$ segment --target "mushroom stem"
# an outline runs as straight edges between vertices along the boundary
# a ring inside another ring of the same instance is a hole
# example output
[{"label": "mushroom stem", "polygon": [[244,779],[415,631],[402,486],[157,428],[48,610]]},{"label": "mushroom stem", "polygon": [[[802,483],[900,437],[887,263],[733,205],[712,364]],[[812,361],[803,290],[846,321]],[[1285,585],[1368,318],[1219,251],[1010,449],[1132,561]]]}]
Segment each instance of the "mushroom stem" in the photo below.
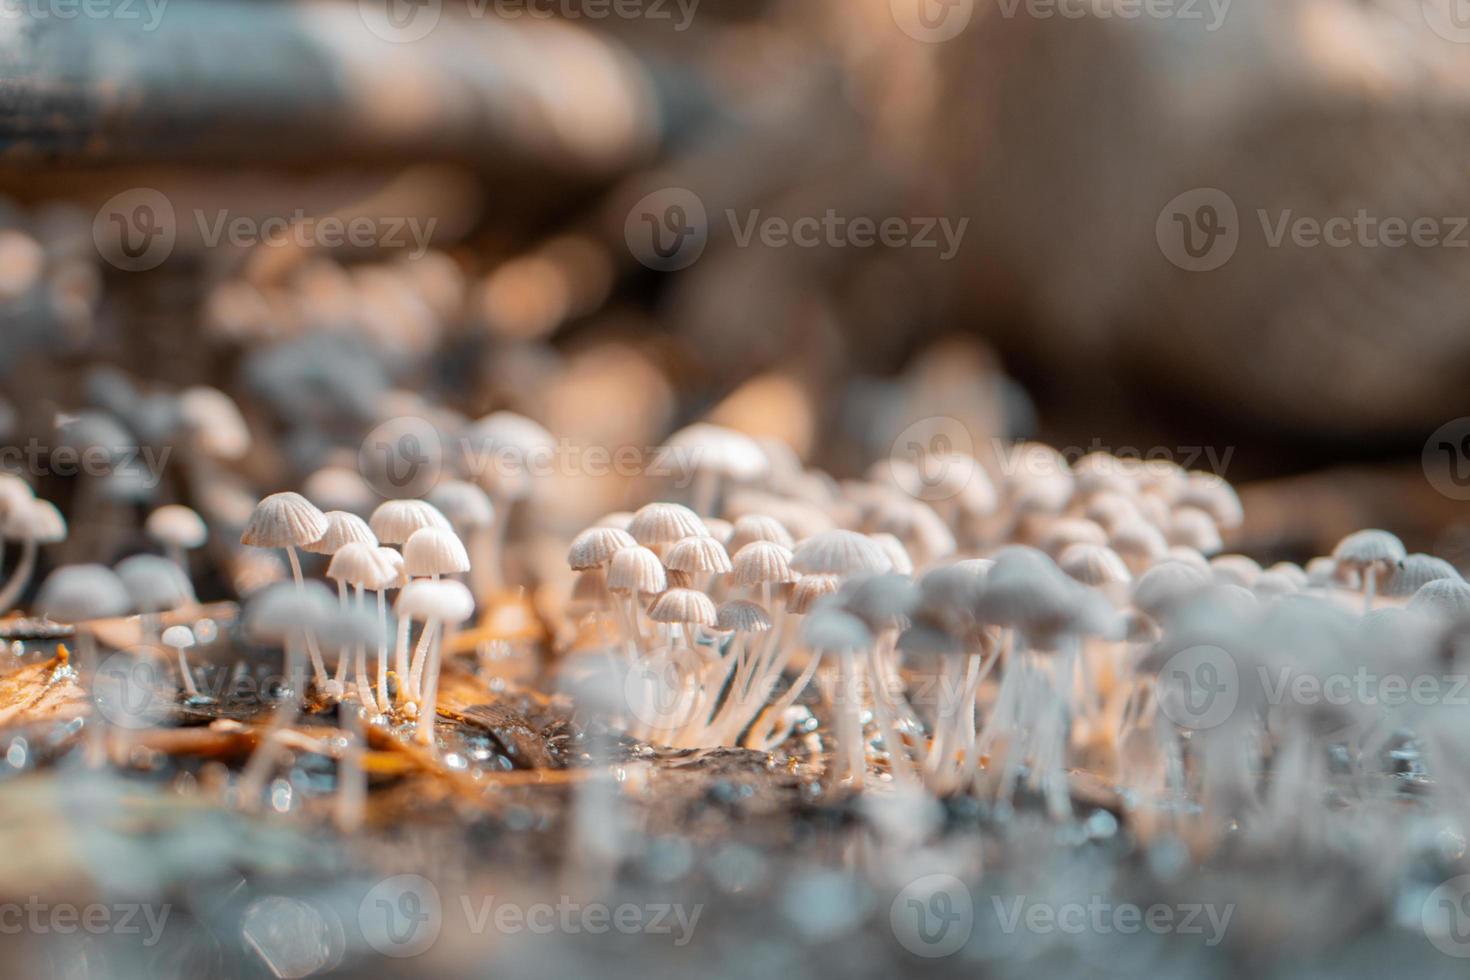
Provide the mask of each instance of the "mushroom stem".
[{"label": "mushroom stem", "polygon": [[[346,654],[345,646],[339,648],[336,666],[333,679],[344,687],[347,679],[349,658]],[[339,608],[345,612],[348,602],[347,586],[344,580],[337,580]]]},{"label": "mushroom stem", "polygon": [[431,620],[426,624],[425,631],[431,635],[425,679],[425,688],[423,700],[419,714],[418,727],[414,737],[422,744],[432,746],[434,741],[437,701],[438,678],[440,663],[440,624],[438,620]]},{"label": "mushroom stem", "polygon": [[[360,705],[364,706],[374,703],[372,688],[368,678],[366,663],[366,645],[358,642],[355,646],[356,685],[358,689]],[[359,610],[363,608],[364,602],[363,597],[364,587],[360,584],[355,586],[355,602]]]},{"label": "mushroom stem", "polygon": [[11,576],[0,593],[0,615],[5,613],[14,606],[29,580],[34,569],[39,545],[35,539],[29,537],[23,542],[21,557]]},{"label": "mushroom stem", "polygon": [[364,733],[360,707],[347,704],[344,711],[343,726],[348,740],[339,766],[336,823],[341,830],[349,832],[354,831],[362,825],[366,805],[367,789],[366,773],[362,763]]},{"label": "mushroom stem", "polygon": [[494,589],[493,565],[496,540],[494,525],[499,523],[498,517],[491,526],[477,527],[469,531],[467,547],[472,560],[469,575],[471,588],[477,602],[484,604]]},{"label": "mushroom stem", "polygon": [[185,648],[181,646],[175,648],[178,659],[181,676],[186,693],[192,699],[200,699],[201,695],[195,684],[185,653]]},{"label": "mushroom stem", "polygon": [[165,551],[168,558],[175,563],[187,578],[189,572],[187,559],[185,549],[178,544],[172,542],[165,545]]},{"label": "mushroom stem", "polygon": [[411,617],[401,615],[398,621],[394,664],[399,686],[397,699],[400,704],[409,699],[409,661],[408,656],[409,636],[411,628]]},{"label": "mushroom stem", "polygon": [[378,694],[377,705],[381,712],[386,713],[390,710],[388,691],[388,667],[387,622],[385,590],[376,590],[379,625],[379,639],[377,661],[377,678]]},{"label": "mushroom stem", "polygon": [[708,467],[696,468],[691,494],[691,509],[701,516],[710,516],[719,488],[719,474],[717,470]]},{"label": "mushroom stem", "polygon": [[[1377,578],[1377,562],[1367,564],[1365,571],[1364,607],[1364,614],[1372,611],[1376,594]],[[0,603],[0,608],[3,608],[3,603]]]},{"label": "mushroom stem", "polygon": [[[328,674],[326,670],[320,649],[313,631],[306,630],[306,641],[316,681],[318,687],[324,686],[328,679]],[[299,558],[295,547],[288,545],[286,549],[294,580],[298,591],[304,590],[304,579]]]}]

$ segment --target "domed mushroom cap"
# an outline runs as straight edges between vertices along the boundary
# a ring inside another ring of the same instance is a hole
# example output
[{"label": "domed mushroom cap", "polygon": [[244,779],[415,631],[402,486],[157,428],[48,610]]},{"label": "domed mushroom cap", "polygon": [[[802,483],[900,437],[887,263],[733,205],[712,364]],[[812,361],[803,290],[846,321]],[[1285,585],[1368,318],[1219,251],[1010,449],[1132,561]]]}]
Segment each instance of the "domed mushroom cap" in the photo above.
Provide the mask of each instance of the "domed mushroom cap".
[{"label": "domed mushroom cap", "polygon": [[241,537],[241,542],[249,546],[269,548],[303,547],[320,539],[328,527],[325,515],[301,495],[293,492],[282,492],[267,496],[256,505]]},{"label": "domed mushroom cap", "polygon": [[23,541],[29,540],[41,544],[53,544],[66,539],[68,530],[65,520],[60,511],[48,501],[38,498],[25,498],[17,502],[8,509],[0,523],[0,537]]},{"label": "domed mushroom cap", "polygon": [[621,549],[615,553],[608,569],[608,588],[615,593],[638,593],[653,594],[665,592],[668,584],[666,570],[656,554],[647,548],[635,545]]},{"label": "domed mushroom cap", "polygon": [[192,585],[185,574],[174,562],[156,555],[138,554],[118,562],[114,570],[125,586],[132,601],[133,608],[144,613],[158,612],[192,604],[196,601]]},{"label": "domed mushroom cap", "polygon": [[1042,642],[1052,635],[1067,632],[1091,632],[1100,627],[1099,612],[1094,600],[1103,601],[1096,594],[1090,593],[1064,574],[1045,554],[1034,549],[1012,546],[996,555],[996,564],[987,575],[983,592],[976,608],[983,621],[1022,629],[1033,644]]},{"label": "domed mushroom cap", "polygon": [[392,547],[378,546],[375,550],[375,555],[384,573],[379,585],[373,586],[374,590],[394,589],[401,588],[408,584],[409,578],[405,570],[403,555]]},{"label": "domed mushroom cap", "polygon": [[1246,555],[1232,554],[1216,556],[1209,561],[1213,578],[1217,583],[1234,585],[1251,590],[1256,579],[1262,572],[1261,565]]},{"label": "domed mushroom cap", "polygon": [[914,571],[914,564],[911,557],[900,540],[891,533],[883,532],[876,532],[868,536],[881,547],[889,561],[893,572],[903,575],[911,575]]},{"label": "domed mushroom cap", "polygon": [[383,626],[379,622],[375,611],[355,603],[345,605],[335,604],[316,631],[322,644],[338,649],[356,646],[366,647],[377,644],[384,639]]},{"label": "domed mushroom cap", "polygon": [[1110,536],[1109,543],[1113,550],[1126,560],[1131,560],[1138,566],[1148,566],[1164,555],[1168,549],[1168,544],[1162,532],[1142,518],[1125,520],[1116,527]]},{"label": "domed mushroom cap", "polygon": [[163,645],[174,649],[187,649],[196,646],[196,638],[192,630],[188,625],[176,624],[165,629],[161,635],[161,641]]},{"label": "domed mushroom cap", "polygon": [[131,596],[121,578],[111,570],[99,564],[81,564],[61,567],[52,572],[42,584],[36,599],[36,609],[44,617],[61,623],[74,623],[126,614],[132,610]]},{"label": "domed mushroom cap", "polygon": [[377,547],[360,541],[346,543],[333,554],[325,574],[330,580],[368,589],[380,588],[379,584],[393,576],[392,571],[379,556]]},{"label": "domed mushroom cap", "polygon": [[1463,581],[1463,577],[1453,565],[1443,559],[1425,554],[1409,554],[1395,566],[1385,586],[1384,594],[1394,597],[1413,596],[1421,587],[1429,582],[1444,579]]},{"label": "domed mushroom cap", "polygon": [[512,502],[523,499],[531,492],[533,463],[538,460],[550,460],[556,449],[556,440],[549,431],[531,419],[513,412],[497,411],[469,425],[464,431],[465,469],[469,475],[499,499]]},{"label": "domed mushroom cap", "polygon": [[1102,491],[1091,496],[1084,507],[1083,516],[1107,530],[1110,534],[1126,521],[1141,518],[1138,507],[1131,498],[1120,493],[1109,491]]},{"label": "domed mushroom cap", "polygon": [[1041,550],[1055,558],[1074,544],[1107,545],[1108,535],[1102,526],[1083,518],[1061,518],[1054,521],[1044,534],[1041,541]]},{"label": "domed mushroom cap", "polygon": [[1270,599],[1299,592],[1304,587],[1295,577],[1285,572],[1273,570],[1267,570],[1260,573],[1253,581],[1250,586],[1251,591],[1260,599]]},{"label": "domed mushroom cap", "polygon": [[328,465],[318,469],[308,476],[302,487],[302,494],[323,510],[341,510],[359,514],[368,513],[374,506],[377,500],[376,494],[358,470],[342,466]]},{"label": "domed mushroom cap", "polygon": [[467,587],[455,580],[442,580],[436,581],[420,579],[409,583],[402,588],[394,607],[398,616],[424,620],[435,620],[455,626],[470,618],[474,610],[474,598]]},{"label": "domed mushroom cap", "polygon": [[938,567],[924,574],[918,584],[921,604],[927,610],[937,615],[948,625],[958,618],[973,619],[976,606],[983,592],[985,579],[991,569],[987,567],[979,573],[967,562],[957,562],[952,564]]},{"label": "domed mushroom cap", "polygon": [[24,504],[34,498],[34,493],[29,484],[16,475],[10,473],[0,472],[0,520],[4,519],[11,509]]},{"label": "domed mushroom cap", "polygon": [[412,577],[455,574],[468,571],[470,567],[470,561],[464,545],[452,531],[442,528],[426,527],[414,532],[403,545],[404,569]]},{"label": "domed mushroom cap", "polygon": [[863,534],[843,529],[835,529],[812,536],[801,542],[793,552],[791,568],[804,574],[829,574],[843,576],[883,573],[893,566],[880,545]]},{"label": "domed mushroom cap", "polygon": [[1100,586],[1129,583],[1132,579],[1126,565],[1118,554],[1104,545],[1078,543],[1070,546],[1061,554],[1059,567],[1074,580],[1089,586]]},{"label": "domed mushroom cap", "polygon": [[699,470],[718,473],[735,480],[752,480],[764,475],[771,468],[766,453],[756,441],[737,431],[709,423],[695,423],[673,434],[655,456],[655,460],[666,472],[687,473]]},{"label": "domed mushroom cap", "polygon": [[722,546],[726,546],[728,555],[728,547],[727,543],[733,533],[733,523],[720,518],[708,517],[702,519],[706,527],[708,536],[719,542]]},{"label": "domed mushroom cap", "polygon": [[644,506],[635,513],[627,529],[637,543],[644,546],[669,544],[689,536],[704,536],[708,534],[708,528],[694,511],[681,505],[667,502],[655,502]]},{"label": "domed mushroom cap", "polygon": [[1244,515],[1240,499],[1232,486],[1220,476],[1202,471],[1195,471],[1188,474],[1174,501],[1176,507],[1190,507],[1200,509],[1209,515],[1217,527],[1227,529],[1236,529],[1243,523]]},{"label": "domed mushroom cap", "polygon": [[1446,618],[1457,620],[1470,619],[1470,585],[1461,580],[1445,578],[1433,580],[1422,586],[1414,595],[1408,604],[1407,609],[1431,613]]},{"label": "domed mushroom cap", "polygon": [[1224,545],[1213,518],[1206,512],[1196,507],[1178,507],[1172,512],[1168,538],[1171,544],[1187,547],[1197,551],[1202,555],[1211,555],[1217,553]]},{"label": "domed mushroom cap", "polygon": [[787,601],[787,611],[794,614],[803,615],[809,613],[818,601],[827,596],[836,594],[842,581],[838,575],[802,575],[794,585]]},{"label": "domed mushroom cap", "polygon": [[208,455],[219,459],[232,460],[242,458],[250,448],[251,440],[249,428],[234,401],[221,390],[205,386],[194,386],[181,391],[178,400],[178,407],[185,426],[189,431],[195,445]]},{"label": "domed mushroom cap", "polygon": [[371,530],[382,545],[402,545],[418,530],[428,527],[452,530],[450,522],[438,509],[426,501],[418,499],[399,499],[386,501],[378,506],[371,515],[368,522]]},{"label": "domed mushroom cap", "polygon": [[772,620],[764,608],[757,603],[746,600],[731,600],[718,607],[715,626],[720,630],[740,632],[763,632],[772,628]]},{"label": "domed mushroom cap", "polygon": [[872,643],[872,637],[865,623],[858,617],[832,604],[828,600],[812,609],[802,622],[802,639],[812,650],[825,652],[838,653],[858,651],[865,649]]},{"label": "domed mushroom cap", "polygon": [[908,626],[908,617],[920,604],[919,587],[905,574],[887,573],[847,580],[839,590],[838,595],[844,608],[861,619],[873,629],[882,629],[896,626],[902,628]]},{"label": "domed mushroom cap", "polygon": [[772,517],[761,514],[748,514],[736,520],[727,544],[731,553],[736,554],[744,547],[756,541],[765,541],[779,545],[789,550],[795,545],[789,532],[781,522]]},{"label": "domed mushroom cap", "polygon": [[366,522],[356,515],[345,511],[329,511],[324,515],[328,521],[326,529],[318,540],[305,546],[304,550],[312,553],[324,555],[334,555],[347,544],[359,544],[372,548],[376,548],[378,541]]},{"label": "domed mushroom cap", "polygon": [[327,624],[336,605],[336,601],[327,587],[321,582],[308,580],[300,588],[289,582],[279,582],[261,589],[251,597],[244,611],[243,626],[247,635],[259,641],[280,642],[308,631],[315,631]]},{"label": "domed mushroom cap", "polygon": [[800,577],[790,566],[791,553],[789,549],[775,542],[764,540],[756,540],[742,547],[735,555],[732,563],[733,581],[738,586],[756,586],[763,583],[782,584],[794,582]]},{"label": "domed mushroom cap", "polygon": [[1363,569],[1374,564],[1387,565],[1401,560],[1407,555],[1402,542],[1390,532],[1376,529],[1368,529],[1355,532],[1342,539],[1334,549],[1332,556],[1339,568]]},{"label": "domed mushroom cap", "polygon": [[664,557],[664,565],[671,570],[703,574],[723,574],[732,570],[732,563],[724,547],[711,536],[694,536],[681,539],[668,549]]},{"label": "domed mushroom cap", "polygon": [[596,526],[584,530],[575,537],[568,551],[568,564],[573,571],[584,571],[601,567],[610,563],[617,552],[625,548],[636,547],[636,541],[625,531],[614,527]]},{"label": "domed mushroom cap", "polygon": [[705,626],[715,626],[718,614],[712,600],[702,592],[686,588],[673,588],[659,595],[651,605],[648,612],[649,618],[656,622],[675,624],[695,624]]},{"label": "domed mushroom cap", "polygon": [[426,499],[443,513],[453,526],[461,532],[494,526],[495,510],[489,495],[476,484],[461,480],[447,480],[440,483],[429,492]]},{"label": "domed mushroom cap", "polygon": [[1137,609],[1153,618],[1157,619],[1182,602],[1194,596],[1211,584],[1212,579],[1209,573],[1187,563],[1175,561],[1166,561],[1152,567],[1140,577],[1134,587],[1133,602]]},{"label": "domed mushroom cap", "polygon": [[145,531],[150,537],[166,545],[188,549],[199,548],[207,539],[207,528],[201,517],[192,508],[177,504],[168,504],[160,507],[151,512],[145,521]]}]

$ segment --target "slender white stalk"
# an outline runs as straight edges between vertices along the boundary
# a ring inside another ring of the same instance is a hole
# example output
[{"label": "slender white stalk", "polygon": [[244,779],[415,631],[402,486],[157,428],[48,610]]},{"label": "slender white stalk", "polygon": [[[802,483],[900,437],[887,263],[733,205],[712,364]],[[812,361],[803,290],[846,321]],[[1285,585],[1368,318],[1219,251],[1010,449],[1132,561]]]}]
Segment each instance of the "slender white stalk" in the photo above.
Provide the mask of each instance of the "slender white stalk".
[{"label": "slender white stalk", "polygon": [[22,545],[21,557],[11,576],[0,593],[0,615],[8,612],[16,603],[33,573],[39,545],[34,538],[26,538]]},{"label": "slender white stalk", "polygon": [[425,631],[432,637],[429,649],[428,664],[425,675],[425,690],[422,704],[418,717],[418,725],[415,735],[417,741],[425,745],[434,745],[441,646],[440,641],[441,624],[437,619],[426,622]]}]

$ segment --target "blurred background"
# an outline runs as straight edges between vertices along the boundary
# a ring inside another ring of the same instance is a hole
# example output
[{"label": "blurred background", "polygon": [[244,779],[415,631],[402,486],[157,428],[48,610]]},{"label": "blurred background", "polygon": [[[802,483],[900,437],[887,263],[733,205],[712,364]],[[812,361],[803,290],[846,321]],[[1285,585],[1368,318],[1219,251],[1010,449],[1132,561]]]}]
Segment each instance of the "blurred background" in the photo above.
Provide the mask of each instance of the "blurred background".
[{"label": "blurred background", "polygon": [[[1463,327],[1470,199],[1463,152],[1470,83],[1470,13],[1444,0],[494,0],[2,0],[0,18],[0,186],[8,200],[0,219],[0,425],[12,450],[59,443],[58,429],[80,405],[123,419],[139,445],[175,445],[189,429],[175,393],[213,385],[238,400],[256,437],[240,467],[254,487],[293,487],[327,464],[354,468],[364,434],[400,418],[425,418],[444,436],[493,409],[528,414],[576,452],[595,446],[641,454],[681,424],[703,417],[781,441],[838,476],[854,475],[906,437],[968,439],[983,456],[1020,437],[1048,440],[1074,459],[1089,451],[1160,456],[1241,484],[1249,521],[1237,546],[1264,559],[1318,555],[1350,528],[1383,525],[1416,549],[1470,560],[1464,501],[1470,497],[1470,334]],[[639,498],[637,467],[569,472],[521,516],[531,529],[562,530]],[[184,498],[215,519],[240,501],[192,501],[187,486],[148,487],[122,473],[100,495],[121,511]]]}]

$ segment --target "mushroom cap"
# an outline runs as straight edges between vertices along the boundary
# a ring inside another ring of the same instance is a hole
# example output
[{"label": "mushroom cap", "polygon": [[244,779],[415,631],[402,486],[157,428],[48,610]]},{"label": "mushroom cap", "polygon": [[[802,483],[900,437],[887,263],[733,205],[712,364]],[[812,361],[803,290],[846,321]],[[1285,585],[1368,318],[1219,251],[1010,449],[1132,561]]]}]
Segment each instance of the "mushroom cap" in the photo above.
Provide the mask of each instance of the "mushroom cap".
[{"label": "mushroom cap", "polygon": [[1092,495],[1087,501],[1083,511],[1083,516],[1106,529],[1110,534],[1121,524],[1127,520],[1141,517],[1138,507],[1131,497],[1112,491],[1103,491]]},{"label": "mushroom cap", "polygon": [[1463,581],[1445,578],[1433,580],[1421,586],[1409,602],[1407,608],[1434,614],[1448,619],[1461,620],[1470,619],[1470,585]]},{"label": "mushroom cap", "polygon": [[764,583],[784,584],[797,581],[799,575],[790,567],[791,551],[778,543],[766,540],[756,540],[744,546],[735,554],[732,565],[734,583],[739,586],[755,586]]},{"label": "mushroom cap", "polygon": [[1060,556],[1059,567],[1072,578],[1085,585],[1098,586],[1128,583],[1132,579],[1126,565],[1118,554],[1104,545],[1085,543],[1076,543],[1064,550]]},{"label": "mushroom cap", "polygon": [[659,595],[649,607],[648,615],[651,620],[662,623],[693,624],[712,627],[716,624],[717,612],[712,600],[702,592],[687,588],[672,588]]},{"label": "mushroom cap", "polygon": [[1211,584],[1211,574],[1185,562],[1165,561],[1153,566],[1139,578],[1134,587],[1133,603],[1138,610],[1156,619]]},{"label": "mushroom cap", "polygon": [[138,553],[117,563],[114,570],[125,586],[136,610],[145,613],[158,612],[192,604],[196,601],[192,585],[183,571],[172,561],[156,555]]},{"label": "mushroom cap", "polygon": [[524,499],[532,490],[529,461],[532,456],[548,456],[556,450],[556,440],[544,427],[527,417],[506,411],[497,411],[478,420],[465,429],[462,442],[464,449],[466,472],[495,497],[509,502]]},{"label": "mushroom cap", "polygon": [[903,543],[893,534],[880,531],[869,535],[870,539],[877,543],[883,550],[890,562],[892,571],[902,575],[911,575],[914,571],[914,563]]},{"label": "mushroom cap", "polygon": [[145,531],[154,539],[166,545],[188,549],[198,548],[206,542],[208,532],[204,521],[192,508],[177,504],[169,504],[157,508],[150,513],[145,522]]},{"label": "mushroom cap", "polygon": [[1218,555],[1209,561],[1213,576],[1216,582],[1235,585],[1251,590],[1256,579],[1262,572],[1261,566],[1254,560],[1243,554]]},{"label": "mushroom cap", "polygon": [[402,588],[395,604],[395,610],[399,616],[423,620],[435,620],[451,625],[456,625],[470,618],[474,610],[474,597],[466,586],[455,580],[434,580],[416,579]]},{"label": "mushroom cap", "polygon": [[997,553],[995,565],[986,576],[984,588],[976,607],[980,618],[987,622],[1016,627],[1027,634],[1028,641],[1034,645],[1053,635],[1065,632],[1088,632],[1098,625],[1092,622],[1096,608],[1088,601],[1096,597],[1064,574],[1048,556],[1038,550],[1021,546],[1011,546]]},{"label": "mushroom cap", "polygon": [[409,578],[405,570],[405,564],[402,554],[392,547],[380,546],[375,551],[376,556],[384,571],[384,575],[379,584],[373,587],[375,591],[388,589],[401,588],[408,583]]},{"label": "mushroom cap", "polygon": [[1189,547],[1205,555],[1211,555],[1219,551],[1224,545],[1213,517],[1205,511],[1192,506],[1180,506],[1172,512],[1168,538],[1171,544]]},{"label": "mushroom cap", "polygon": [[36,599],[36,608],[43,616],[58,622],[71,623],[122,615],[132,610],[132,601],[126,586],[115,572],[99,564],[78,564],[57,568],[43,582]]},{"label": "mushroom cap", "polygon": [[323,510],[339,510],[362,514],[370,512],[377,500],[377,496],[358,470],[342,466],[326,465],[316,470],[306,478],[302,488],[302,494]]},{"label": "mushroom cap", "polygon": [[670,570],[704,574],[723,574],[732,570],[732,563],[724,547],[714,538],[706,535],[682,538],[668,549],[664,557],[664,564]]},{"label": "mushroom cap", "polygon": [[426,527],[436,527],[446,530],[451,530],[450,522],[435,506],[421,499],[396,499],[383,502],[374,510],[369,519],[369,527],[383,545],[402,545],[417,531]]},{"label": "mushroom cap", "polygon": [[726,545],[733,533],[733,523],[721,518],[707,517],[704,520],[708,535],[717,541],[722,545]]},{"label": "mushroom cap", "polygon": [[271,548],[303,547],[320,539],[328,526],[325,515],[301,495],[293,492],[283,492],[269,495],[260,501],[254,509],[241,537],[241,542],[249,546]]},{"label": "mushroom cap", "polygon": [[1040,548],[1053,558],[1057,558],[1070,546],[1083,543],[1104,547],[1108,542],[1108,534],[1102,526],[1085,518],[1074,518],[1064,517],[1056,520],[1047,528],[1040,543]]},{"label": "mushroom cap", "polygon": [[608,569],[608,588],[615,593],[643,593],[652,594],[665,592],[668,583],[666,570],[656,554],[648,548],[636,545],[620,549],[614,555]]},{"label": "mushroom cap", "polygon": [[584,571],[601,567],[610,563],[617,552],[623,549],[636,546],[634,539],[625,531],[616,527],[594,526],[583,531],[575,537],[568,551],[568,564],[573,571]]},{"label": "mushroom cap", "polygon": [[376,548],[378,541],[366,522],[356,515],[345,511],[330,511],[325,513],[327,528],[318,540],[305,546],[303,550],[312,553],[324,555],[334,555],[345,545],[353,543],[364,545],[370,548]]},{"label": "mushroom cap", "polygon": [[205,386],[193,386],[181,392],[178,399],[178,406],[185,426],[190,432],[196,445],[207,454],[220,459],[231,460],[242,458],[250,448],[251,438],[249,429],[235,402],[221,390]]},{"label": "mushroom cap", "polygon": [[1457,569],[1447,561],[1427,554],[1410,554],[1397,563],[1385,585],[1384,594],[1395,597],[1412,596],[1424,585],[1431,581],[1443,579],[1464,580]]},{"label": "mushroom cap", "polygon": [[1158,528],[1141,518],[1130,518],[1122,521],[1115,527],[1109,537],[1109,545],[1121,556],[1144,564],[1151,563],[1165,554],[1168,548],[1168,543],[1163,534]]},{"label": "mushroom cap", "polygon": [[772,628],[773,622],[767,611],[757,603],[746,600],[730,600],[718,607],[715,626],[720,630],[740,632],[763,632]]},{"label": "mushroom cap", "polygon": [[891,569],[892,564],[881,545],[864,535],[846,529],[834,529],[810,537],[798,544],[792,555],[791,568],[804,574],[832,574],[844,576],[882,573]]},{"label": "mushroom cap", "polygon": [[788,612],[801,615],[808,614],[819,600],[837,592],[842,581],[839,576],[814,574],[801,576],[793,586],[786,607]]},{"label": "mushroom cap", "polygon": [[278,582],[261,589],[251,597],[244,610],[243,625],[246,634],[257,640],[281,642],[290,636],[310,631],[316,631],[327,625],[337,603],[329,589],[319,581],[309,580],[298,586],[291,582]]},{"label": "mushroom cap", "polygon": [[1264,571],[1278,573],[1288,577],[1296,584],[1296,588],[1301,589],[1306,588],[1309,583],[1308,575],[1303,568],[1290,561],[1278,561]]},{"label": "mushroom cap", "polygon": [[907,574],[885,573],[847,580],[840,588],[838,595],[844,608],[876,630],[895,626],[902,628],[908,626],[908,618],[919,605],[921,599],[919,588]]},{"label": "mushroom cap", "polygon": [[708,534],[707,526],[693,510],[678,504],[667,502],[655,502],[644,506],[635,513],[628,527],[628,531],[638,544],[646,546],[668,544],[690,536],[703,536]]},{"label": "mushroom cap", "polygon": [[1387,531],[1376,529],[1365,529],[1347,535],[1334,548],[1332,556],[1339,568],[1358,570],[1364,569],[1370,565],[1395,563],[1406,557],[1405,549],[1399,538]]},{"label": "mushroom cap", "polygon": [[1243,523],[1244,515],[1242,504],[1234,488],[1219,475],[1202,471],[1195,471],[1188,474],[1174,501],[1176,507],[1193,507],[1205,511],[1219,528],[1236,529]]},{"label": "mushroom cap", "polygon": [[1250,585],[1251,591],[1260,599],[1270,599],[1299,592],[1304,586],[1293,576],[1286,572],[1269,569],[1258,574]]},{"label": "mushroom cap", "polygon": [[790,533],[782,523],[774,518],[763,514],[748,514],[736,520],[731,534],[726,543],[731,553],[736,554],[747,545],[756,541],[765,541],[774,543],[790,550],[794,545],[794,541]]},{"label": "mushroom cap", "polygon": [[378,589],[381,583],[393,577],[393,572],[379,556],[379,549],[375,545],[360,541],[352,541],[343,545],[333,553],[325,574],[330,580],[368,589]]},{"label": "mushroom cap", "polygon": [[734,480],[752,480],[764,475],[770,469],[770,461],[759,443],[740,432],[710,423],[691,424],[673,434],[655,456],[655,463],[666,471],[678,474],[698,470],[718,473]]},{"label": "mushroom cap", "polygon": [[25,503],[34,498],[34,493],[29,484],[18,476],[12,473],[0,472],[0,520],[3,520],[12,508]]},{"label": "mushroom cap", "polygon": [[496,517],[493,502],[485,491],[473,483],[462,480],[445,480],[431,490],[426,499],[440,510],[459,532],[492,527]]},{"label": "mushroom cap", "polygon": [[0,524],[0,537],[23,541],[28,540],[41,544],[52,544],[65,540],[68,532],[66,521],[58,509],[48,501],[38,498],[28,498],[19,501],[7,510]]},{"label": "mushroom cap", "polygon": [[412,577],[454,574],[469,571],[470,561],[464,545],[453,531],[434,527],[425,527],[413,533],[403,545],[404,568],[407,574]]},{"label": "mushroom cap", "polygon": [[865,649],[872,643],[872,637],[865,623],[858,617],[833,604],[828,600],[811,609],[803,621],[801,631],[803,641],[813,650],[825,652],[842,653]]},{"label": "mushroom cap", "polygon": [[185,649],[194,647],[196,643],[195,635],[189,626],[182,624],[176,624],[165,629],[161,635],[161,641],[164,646],[176,649]]}]

